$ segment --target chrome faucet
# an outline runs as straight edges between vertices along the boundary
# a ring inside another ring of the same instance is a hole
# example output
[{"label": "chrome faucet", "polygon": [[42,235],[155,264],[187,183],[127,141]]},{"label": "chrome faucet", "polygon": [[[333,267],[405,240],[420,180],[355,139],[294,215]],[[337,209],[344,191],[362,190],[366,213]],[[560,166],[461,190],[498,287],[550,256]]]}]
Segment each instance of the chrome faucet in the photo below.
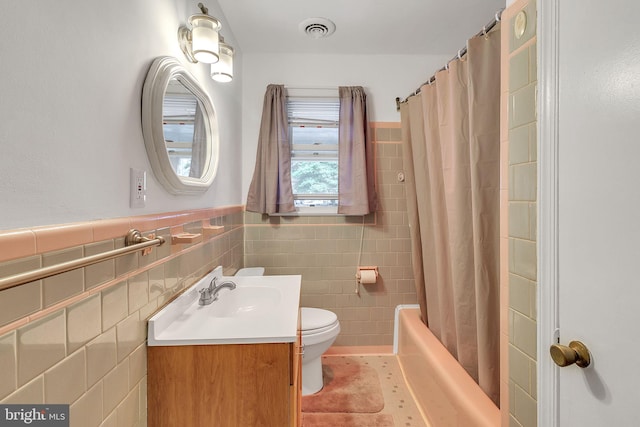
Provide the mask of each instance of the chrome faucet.
[{"label": "chrome faucet", "polygon": [[232,290],[236,288],[236,284],[231,281],[226,281],[220,284],[221,285],[216,285],[217,277],[214,277],[207,288],[204,288],[199,291],[200,293],[199,305],[203,306],[208,305],[217,300],[219,291],[224,288],[228,288]]}]

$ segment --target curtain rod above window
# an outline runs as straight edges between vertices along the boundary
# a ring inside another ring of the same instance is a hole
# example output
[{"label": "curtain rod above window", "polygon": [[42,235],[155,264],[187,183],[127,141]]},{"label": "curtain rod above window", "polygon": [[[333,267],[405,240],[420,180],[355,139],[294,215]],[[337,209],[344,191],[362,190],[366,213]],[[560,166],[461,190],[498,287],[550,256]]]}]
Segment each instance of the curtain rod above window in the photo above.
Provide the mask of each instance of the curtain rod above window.
[{"label": "curtain rod above window", "polygon": [[337,90],[339,86],[289,86],[285,85],[285,89],[300,90]]},{"label": "curtain rod above window", "polygon": [[[416,95],[420,93],[420,88],[426,84],[431,84],[435,81],[435,77],[436,73],[444,70],[448,69],[449,63],[457,59],[461,59],[467,52],[467,48],[465,44],[465,46],[459,50],[455,56],[448,61],[444,66],[439,69],[421,85],[415,91],[410,94],[403,100],[399,97],[396,97],[396,108],[398,112],[400,109],[400,104],[405,102],[411,97]],[[487,35],[495,26],[495,25],[501,21],[501,15],[505,8],[503,8],[497,11],[493,19],[486,25],[476,34],[471,38],[476,37],[483,35]]]},{"label": "curtain rod above window", "polygon": [[284,86],[287,91],[287,97],[312,98],[338,98],[339,95],[338,90],[338,86],[310,86],[306,87],[300,86]]}]

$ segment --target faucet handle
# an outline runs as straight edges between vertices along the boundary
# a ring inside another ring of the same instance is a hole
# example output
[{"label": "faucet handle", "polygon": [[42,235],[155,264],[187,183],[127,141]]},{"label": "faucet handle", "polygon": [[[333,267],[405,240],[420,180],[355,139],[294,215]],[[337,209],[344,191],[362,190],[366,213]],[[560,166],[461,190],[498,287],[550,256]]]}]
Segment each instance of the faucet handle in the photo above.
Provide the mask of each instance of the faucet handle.
[{"label": "faucet handle", "polygon": [[216,286],[216,282],[218,279],[218,277],[216,276],[214,276],[210,283],[210,284],[208,288],[211,292]]}]

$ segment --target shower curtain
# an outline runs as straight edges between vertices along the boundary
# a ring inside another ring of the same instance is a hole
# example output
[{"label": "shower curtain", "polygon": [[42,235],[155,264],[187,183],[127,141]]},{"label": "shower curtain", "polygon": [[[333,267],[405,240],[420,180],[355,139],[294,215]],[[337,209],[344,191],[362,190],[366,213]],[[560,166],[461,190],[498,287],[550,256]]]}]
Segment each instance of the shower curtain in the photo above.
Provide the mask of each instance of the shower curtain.
[{"label": "shower curtain", "polygon": [[488,34],[468,40],[467,55],[448,63],[448,69],[437,72],[433,83],[422,86],[419,93],[401,104],[401,116],[408,213],[411,230],[414,275],[423,321],[497,405],[499,401],[499,169],[500,143],[499,133],[500,81],[500,34],[498,25]]}]

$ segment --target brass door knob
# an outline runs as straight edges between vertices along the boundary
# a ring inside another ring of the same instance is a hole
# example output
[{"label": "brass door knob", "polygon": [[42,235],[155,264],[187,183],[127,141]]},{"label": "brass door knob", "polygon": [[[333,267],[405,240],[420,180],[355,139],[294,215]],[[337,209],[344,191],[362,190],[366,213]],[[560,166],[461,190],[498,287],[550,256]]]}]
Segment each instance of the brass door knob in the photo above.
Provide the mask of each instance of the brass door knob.
[{"label": "brass door knob", "polygon": [[591,359],[589,351],[583,343],[579,341],[571,341],[568,346],[557,344],[552,345],[550,348],[550,354],[553,360],[558,366],[563,367],[575,364],[583,369],[590,365]]}]

